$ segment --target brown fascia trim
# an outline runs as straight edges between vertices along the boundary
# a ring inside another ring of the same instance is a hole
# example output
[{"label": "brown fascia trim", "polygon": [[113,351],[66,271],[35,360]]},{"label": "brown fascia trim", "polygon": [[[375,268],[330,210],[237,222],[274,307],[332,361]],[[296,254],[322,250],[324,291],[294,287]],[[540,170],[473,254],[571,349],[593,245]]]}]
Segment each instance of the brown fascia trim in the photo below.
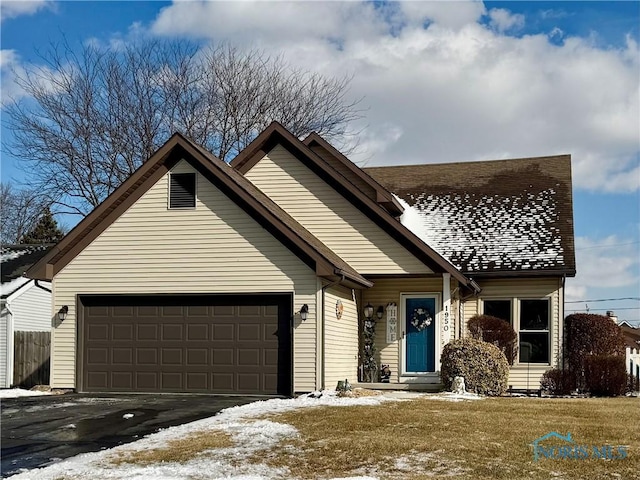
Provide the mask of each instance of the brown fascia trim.
[{"label": "brown fascia trim", "polygon": [[[223,171],[223,168],[231,168],[218,159],[219,165],[207,159],[200,150],[186,141],[186,145],[182,145],[186,153],[184,157],[186,161],[195,160],[191,164],[213,184],[238,204],[255,220],[315,271],[318,276],[329,277],[336,275],[345,275],[355,282],[364,287],[370,288],[373,284],[364,278],[346,274],[301,237],[267,208],[258,200],[244,190],[244,188]],[[204,161],[199,159],[203,157]]]},{"label": "brown fascia trim", "polygon": [[320,146],[332,156],[336,160],[340,162],[363,181],[373,188],[376,192],[376,198],[377,202],[383,204],[386,209],[394,216],[400,216],[405,210],[390,191],[389,191],[373,178],[356,165],[343,154],[316,132],[313,132],[301,142],[310,148],[314,143]]},{"label": "brown fascia trim", "polygon": [[482,272],[464,272],[467,277],[475,279],[491,279],[499,277],[507,277],[511,278],[516,277],[524,278],[551,277],[560,277],[564,276],[571,277],[575,277],[576,273],[575,269],[552,269],[547,270],[518,270],[504,271]]},{"label": "brown fascia trim", "polygon": [[50,280],[73,258],[78,254],[122,214],[164,175],[169,171],[172,165],[166,165],[168,158],[179,141],[179,137],[175,133],[157,152],[144,163],[119,187],[81,221],[55,246],[48,253],[25,272],[26,277],[42,280]]},{"label": "brown fascia trim", "polygon": [[279,123],[274,121],[234,158],[228,164],[244,175],[248,171],[266,155],[270,149],[268,148],[264,148],[264,145],[273,134],[284,129]]},{"label": "brown fascia trim", "polygon": [[430,274],[426,273],[409,273],[375,274],[365,274],[361,274],[366,278],[371,280],[390,279],[413,279],[424,278],[426,279],[441,278],[443,274],[434,273]]},{"label": "brown fascia trim", "polygon": [[382,228],[393,238],[433,270],[451,273],[454,278],[464,285],[469,285],[469,280],[462,273],[404,226],[394,217],[353,185],[283,127],[274,122],[260,135],[237,157],[229,164],[240,172],[244,174],[264,157],[264,152],[268,152],[278,144],[282,145],[286,148],[299,160],[346,198]]}]

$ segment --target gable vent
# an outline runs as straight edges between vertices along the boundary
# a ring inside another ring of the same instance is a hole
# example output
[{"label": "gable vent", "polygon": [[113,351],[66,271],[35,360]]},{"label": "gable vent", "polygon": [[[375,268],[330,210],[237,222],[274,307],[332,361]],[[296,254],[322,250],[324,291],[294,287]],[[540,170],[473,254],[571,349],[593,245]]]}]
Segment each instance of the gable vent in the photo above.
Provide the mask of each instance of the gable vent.
[{"label": "gable vent", "polygon": [[195,208],[196,186],[196,178],[195,173],[178,173],[170,175],[170,197],[169,208]]}]

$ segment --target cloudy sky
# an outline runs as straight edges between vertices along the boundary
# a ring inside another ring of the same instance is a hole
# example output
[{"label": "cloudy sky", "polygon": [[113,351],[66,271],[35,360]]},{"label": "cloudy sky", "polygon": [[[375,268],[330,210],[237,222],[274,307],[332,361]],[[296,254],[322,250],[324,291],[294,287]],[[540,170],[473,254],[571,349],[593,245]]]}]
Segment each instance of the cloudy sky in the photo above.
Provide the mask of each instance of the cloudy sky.
[{"label": "cloudy sky", "polygon": [[[0,62],[3,96],[20,93],[12,81],[12,70],[39,61],[36,52],[65,36],[72,45],[90,41],[117,43],[139,35],[188,38],[203,43],[225,41],[283,56],[291,65],[328,75],[352,75],[350,95],[361,100],[365,118],[353,128],[362,131],[353,160],[367,166],[494,159],[571,153],[573,162],[574,202],[578,276],[568,282],[567,310],[616,311],[620,318],[640,322],[640,105],[640,62],[639,47],[640,3],[636,2],[267,2],[19,2],[3,1],[1,8],[2,33]],[[24,178],[13,159],[2,156],[2,180]],[[635,298],[635,300],[587,301],[608,299]],[[3,140],[11,135],[3,128]]]}]

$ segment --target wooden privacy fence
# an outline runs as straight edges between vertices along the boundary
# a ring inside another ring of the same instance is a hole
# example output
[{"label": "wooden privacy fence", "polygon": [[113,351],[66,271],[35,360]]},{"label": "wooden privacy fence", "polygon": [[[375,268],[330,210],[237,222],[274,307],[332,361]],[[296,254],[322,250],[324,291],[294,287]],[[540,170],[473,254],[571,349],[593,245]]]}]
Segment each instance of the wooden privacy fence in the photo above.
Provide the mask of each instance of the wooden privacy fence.
[{"label": "wooden privacy fence", "polygon": [[48,385],[50,378],[50,350],[51,336],[50,332],[42,331],[14,331],[14,372],[13,385],[25,388],[30,388],[36,385]]}]

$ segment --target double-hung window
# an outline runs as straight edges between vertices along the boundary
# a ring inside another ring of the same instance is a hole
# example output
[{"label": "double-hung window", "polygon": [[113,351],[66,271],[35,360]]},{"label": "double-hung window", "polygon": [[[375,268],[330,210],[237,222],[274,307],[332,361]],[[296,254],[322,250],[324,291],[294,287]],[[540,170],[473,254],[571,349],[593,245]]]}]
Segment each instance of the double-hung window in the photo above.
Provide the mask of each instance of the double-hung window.
[{"label": "double-hung window", "polygon": [[550,302],[548,298],[538,299],[511,298],[513,299],[483,299],[483,313],[502,319],[509,322],[518,335],[519,343],[518,363],[550,363]]}]

